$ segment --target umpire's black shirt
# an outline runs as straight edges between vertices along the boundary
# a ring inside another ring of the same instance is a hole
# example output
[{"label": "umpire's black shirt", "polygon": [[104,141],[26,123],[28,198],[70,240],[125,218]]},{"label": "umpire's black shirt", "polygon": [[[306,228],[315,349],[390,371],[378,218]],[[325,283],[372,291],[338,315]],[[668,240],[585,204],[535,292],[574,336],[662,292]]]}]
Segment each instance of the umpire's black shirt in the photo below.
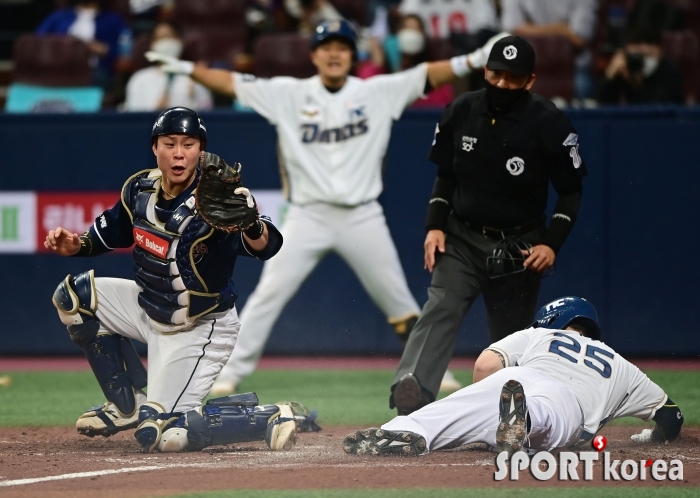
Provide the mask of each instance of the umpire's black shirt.
[{"label": "umpire's black shirt", "polygon": [[[529,93],[521,103],[509,111],[501,112],[489,105],[485,90],[462,94],[446,108],[437,129],[430,156],[431,161],[438,165],[438,179],[455,186],[454,193],[449,201],[455,214],[468,223],[502,229],[512,228],[542,217],[547,207],[548,185],[550,180],[560,197],[580,194],[582,190],[582,177],[587,174],[586,167],[579,153],[578,136],[570,121],[548,100],[536,94]],[[563,239],[551,245],[560,246]]]}]

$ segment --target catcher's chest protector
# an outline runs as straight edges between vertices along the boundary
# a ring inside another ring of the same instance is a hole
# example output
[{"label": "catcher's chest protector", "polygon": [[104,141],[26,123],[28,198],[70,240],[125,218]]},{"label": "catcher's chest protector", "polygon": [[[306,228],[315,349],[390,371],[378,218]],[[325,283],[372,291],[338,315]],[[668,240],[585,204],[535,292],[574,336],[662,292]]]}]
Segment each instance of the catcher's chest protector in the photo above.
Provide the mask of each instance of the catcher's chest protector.
[{"label": "catcher's chest protector", "polygon": [[135,273],[135,280],[142,290],[138,298],[139,304],[148,315],[155,330],[162,333],[174,333],[192,326],[198,318],[215,309],[223,301],[222,293],[211,293],[195,269],[193,248],[198,244],[212,236],[215,231],[197,215],[194,195],[175,208],[168,220],[161,222],[156,215],[156,203],[161,181],[159,171],[154,171],[146,177],[138,179],[131,190],[132,197]]}]

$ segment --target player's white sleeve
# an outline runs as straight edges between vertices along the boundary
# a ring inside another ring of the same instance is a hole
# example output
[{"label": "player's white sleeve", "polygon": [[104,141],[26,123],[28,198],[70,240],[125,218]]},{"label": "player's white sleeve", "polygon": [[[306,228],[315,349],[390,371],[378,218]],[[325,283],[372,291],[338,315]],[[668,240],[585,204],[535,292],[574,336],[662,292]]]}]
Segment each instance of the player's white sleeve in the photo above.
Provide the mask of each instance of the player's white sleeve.
[{"label": "player's white sleeve", "polygon": [[412,103],[418,98],[424,96],[424,91],[427,79],[427,63],[422,63],[415,67],[404,71],[388,75],[378,75],[365,80],[372,88],[374,94],[380,103],[385,105],[392,119],[398,120],[406,107]]},{"label": "player's white sleeve", "polygon": [[644,373],[635,366],[622,358],[620,362],[628,373],[622,378],[626,378],[628,383],[628,390],[627,395],[623,401],[613,414],[612,418],[617,418],[629,416],[639,418],[645,420],[651,420],[654,416],[657,410],[662,407],[666,400],[667,396],[662,388],[649,379]]},{"label": "player's white sleeve", "polygon": [[298,80],[290,77],[277,77],[269,79],[258,79],[252,75],[234,72],[232,74],[234,91],[237,98],[242,105],[251,108],[264,117],[272,124],[277,124],[284,111],[285,105],[289,100],[289,91],[293,90]]},{"label": "player's white sleeve", "polygon": [[530,342],[532,335],[531,331],[534,329],[527,329],[513,333],[506,337],[490,345],[486,350],[494,351],[501,354],[505,361],[505,367],[515,366]]}]

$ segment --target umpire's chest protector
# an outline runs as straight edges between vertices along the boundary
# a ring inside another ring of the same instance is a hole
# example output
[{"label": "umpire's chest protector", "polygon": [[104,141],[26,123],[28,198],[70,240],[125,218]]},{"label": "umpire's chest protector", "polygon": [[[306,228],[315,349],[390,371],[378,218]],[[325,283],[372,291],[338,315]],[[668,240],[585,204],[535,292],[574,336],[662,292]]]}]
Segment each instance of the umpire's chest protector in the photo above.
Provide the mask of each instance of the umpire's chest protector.
[{"label": "umpire's chest protector", "polygon": [[135,281],[142,290],[138,298],[139,304],[149,317],[155,330],[161,333],[174,333],[191,327],[199,318],[215,309],[226,297],[220,292],[210,292],[206,284],[196,270],[194,248],[213,235],[214,230],[197,215],[194,194],[173,209],[172,215],[165,222],[161,222],[156,214],[156,205],[161,183],[160,171],[154,170],[146,176],[137,178],[125,187],[124,200],[133,215]]}]

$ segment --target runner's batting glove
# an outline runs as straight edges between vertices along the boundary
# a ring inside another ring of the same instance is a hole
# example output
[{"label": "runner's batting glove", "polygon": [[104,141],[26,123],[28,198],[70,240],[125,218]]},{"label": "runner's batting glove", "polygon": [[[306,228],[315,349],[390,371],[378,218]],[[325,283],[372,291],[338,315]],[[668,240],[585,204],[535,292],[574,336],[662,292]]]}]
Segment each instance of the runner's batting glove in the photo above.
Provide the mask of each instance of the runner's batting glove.
[{"label": "runner's batting glove", "polygon": [[167,73],[189,75],[193,72],[195,65],[192,61],[184,61],[174,57],[153,51],[149,51],[145,53],[145,58],[151,62],[159,63],[162,70]]},{"label": "runner's batting glove", "polygon": [[631,436],[632,441],[636,443],[643,444],[656,443],[663,442],[654,432],[652,429],[645,429],[639,434],[635,434]]}]

